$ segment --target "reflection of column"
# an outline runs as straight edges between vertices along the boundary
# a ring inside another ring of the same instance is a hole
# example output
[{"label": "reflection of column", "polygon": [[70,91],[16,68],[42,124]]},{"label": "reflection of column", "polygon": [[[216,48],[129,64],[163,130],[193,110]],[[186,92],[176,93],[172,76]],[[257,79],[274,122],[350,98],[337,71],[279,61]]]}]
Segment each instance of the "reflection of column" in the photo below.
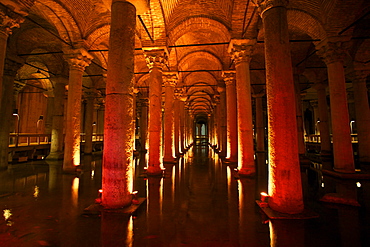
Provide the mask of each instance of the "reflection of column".
[{"label": "reflection of column", "polygon": [[237,162],[238,158],[238,143],[237,126],[237,122],[236,91],[236,87],[234,77],[235,79],[235,71],[223,71],[223,75],[226,86],[226,97],[227,119],[227,154],[226,158],[231,162]]},{"label": "reflection of column", "polygon": [[369,71],[356,71],[356,76],[353,82],[353,85],[355,104],[356,119],[358,138],[359,158],[360,162],[370,163],[370,127],[369,129],[370,123],[370,111],[368,97],[368,92],[366,84],[366,79]]},{"label": "reflection of column", "polygon": [[[14,121],[14,117],[12,115],[12,111],[14,107],[14,102],[13,89],[14,81],[17,71],[22,65],[21,63],[12,60],[6,59],[4,68],[3,77],[3,94],[1,98],[0,111],[1,120],[0,123],[0,169],[4,169],[8,167],[9,134],[10,132],[11,122]],[[17,124],[19,126],[19,120]]]},{"label": "reflection of column", "polygon": [[148,66],[150,70],[149,99],[149,115],[148,128],[149,150],[149,156],[147,173],[150,175],[158,175],[162,173],[161,165],[162,161],[161,153],[162,145],[162,108],[161,104],[162,98],[162,68],[167,58],[166,54],[165,49],[155,49],[153,50],[148,50],[145,54]]},{"label": "reflection of column", "polygon": [[116,213],[102,210],[101,219],[101,243],[103,247],[118,246],[127,246],[128,239],[127,239],[133,230],[132,227],[133,221],[131,215],[122,213]]},{"label": "reflection of column", "polygon": [[163,195],[162,192],[163,189],[161,185],[162,183],[162,178],[158,177],[149,177],[147,180],[148,185],[147,198],[147,227],[148,235],[159,235],[159,234],[161,227],[161,213]]},{"label": "reflection of column", "polygon": [[164,126],[164,131],[163,129],[164,137],[164,155],[163,162],[174,162],[174,88],[176,84],[178,78],[177,73],[173,72],[164,72],[163,77],[165,89],[165,93]]},{"label": "reflection of column", "polygon": [[293,223],[288,220],[270,220],[269,227],[270,225],[270,247],[283,247],[288,246],[301,247],[305,247],[305,239],[304,234],[305,236],[304,222],[303,220],[299,220],[295,219]]},{"label": "reflection of column", "polygon": [[93,91],[85,91],[86,105],[84,122],[85,126],[84,125],[85,133],[85,134],[84,154],[91,154],[93,150],[93,144],[92,140],[93,130],[93,123],[94,103],[94,99],[95,95]]},{"label": "reflection of column", "polygon": [[54,98],[53,115],[52,124],[51,137],[51,141],[50,154],[45,159],[63,159],[63,135],[64,113],[64,107],[65,85],[68,83],[66,78],[58,77],[53,80],[54,84]]},{"label": "reflection of column", "polygon": [[130,205],[132,198],[131,194],[132,190],[132,166],[134,139],[133,110],[133,90],[134,68],[134,48],[136,17],[136,11],[135,6],[128,2],[124,1],[112,1],[111,24],[110,31],[108,61],[108,70],[106,86],[106,100],[104,128],[103,170],[102,183],[102,203],[105,208],[120,208]]},{"label": "reflection of column", "polygon": [[331,139],[329,130],[328,117],[328,110],[326,98],[326,85],[321,83],[318,83],[314,85],[314,87],[317,91],[318,99],[319,121],[321,122],[318,123],[320,132],[321,148],[321,155],[330,155],[331,153]]},{"label": "reflection of column", "polygon": [[302,212],[304,208],[301,181],[300,167],[298,153],[295,94],[291,58],[290,52],[286,5],[288,1],[260,1],[261,15],[265,32],[266,84],[268,112],[269,154],[269,193],[270,195],[269,206],[274,210],[285,213],[297,213]]},{"label": "reflection of column", "polygon": [[250,40],[243,39],[239,40],[232,40],[229,46],[229,51],[235,63],[236,75],[236,83],[237,101],[237,117],[238,139],[238,162],[239,174],[245,176],[250,176],[255,174],[256,170],[255,168],[254,157],[253,129],[252,114],[251,88],[250,73],[249,69],[251,57],[256,40]]},{"label": "reflection of column", "polygon": [[85,67],[89,65],[91,61],[92,57],[82,48],[78,49],[70,50],[65,50],[65,58],[69,64],[69,78],[68,91],[67,110],[67,114],[65,124],[65,144],[63,166],[63,170],[66,172],[75,172],[75,166],[80,165],[80,134],[81,130],[80,126],[81,118],[81,110],[82,88],[82,78]]},{"label": "reflection of column", "polygon": [[334,169],[336,171],[344,173],[354,173],[355,169],[350,131],[349,120],[347,97],[346,92],[345,77],[343,64],[343,60],[345,56],[345,52],[342,46],[344,40],[340,37],[333,37],[323,41],[315,48],[318,50],[317,54],[322,57],[327,66],[330,97],[331,116],[333,143]]}]

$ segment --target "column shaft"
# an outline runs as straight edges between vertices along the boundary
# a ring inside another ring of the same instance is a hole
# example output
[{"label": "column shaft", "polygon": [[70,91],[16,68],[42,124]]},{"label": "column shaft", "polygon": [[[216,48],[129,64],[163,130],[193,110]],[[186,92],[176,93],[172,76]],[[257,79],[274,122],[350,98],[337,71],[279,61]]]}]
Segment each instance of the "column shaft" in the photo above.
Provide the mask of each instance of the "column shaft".
[{"label": "column shaft", "polygon": [[369,104],[368,97],[368,90],[366,86],[366,74],[360,74],[355,79],[353,83],[354,94],[355,102],[355,107],[357,127],[358,138],[359,152],[359,158],[360,162],[370,163],[370,114]]},{"label": "column shaft", "polygon": [[140,128],[140,132],[141,150],[142,152],[146,152],[147,148],[148,134],[148,103],[147,99],[142,99],[141,104],[141,109]]},{"label": "column shaft", "polygon": [[132,163],[134,144],[133,107],[133,95],[134,61],[135,28],[136,20],[136,9],[131,3],[124,1],[113,1],[111,8],[111,24],[109,44],[109,49],[108,70],[106,86],[106,105],[105,110],[104,133],[103,167],[102,184],[103,193],[102,196],[102,203],[105,208],[118,208],[130,205],[132,198],[131,194],[132,190]]},{"label": "column shaft", "polygon": [[320,134],[321,144],[321,155],[331,155],[331,140],[329,128],[328,117],[328,110],[326,96],[326,92],[325,87],[324,85],[320,85],[315,89],[317,89],[318,99],[318,106],[320,122],[319,123]]},{"label": "column shaft", "polygon": [[304,210],[298,151],[298,146],[296,116],[296,106],[292,66],[290,54],[289,40],[287,20],[287,12],[284,1],[273,2],[273,5],[269,5],[270,1],[266,1],[262,7],[264,9],[262,13],[263,24],[265,32],[266,85],[268,111],[269,155],[269,192],[270,196],[269,205],[273,210],[286,213],[298,213]]},{"label": "column shaft", "polygon": [[355,173],[354,161],[349,120],[348,107],[345,83],[345,78],[343,64],[341,61],[336,61],[328,64],[328,76],[330,96],[331,118],[332,122],[333,144],[334,166],[334,170],[345,173]]},{"label": "column shaft", "polygon": [[93,150],[93,144],[92,140],[93,130],[93,123],[94,103],[94,97],[93,97],[89,95],[86,100],[85,117],[84,121],[85,125],[84,127],[85,131],[85,137],[84,154],[91,154]]},{"label": "column shaft", "polygon": [[263,120],[263,100],[262,95],[259,95],[255,97],[256,117],[255,123],[256,135],[256,151],[259,152],[264,152],[265,150],[265,128]]},{"label": "column shaft", "polygon": [[165,96],[164,119],[164,157],[163,162],[174,162],[174,86],[176,85],[177,75],[169,72],[164,73]]},{"label": "column shaft", "polygon": [[63,142],[64,142],[63,138],[64,134],[63,135],[64,115],[64,109],[65,83],[63,82],[64,78],[58,78],[55,80],[54,97],[53,115],[52,122],[51,139],[51,143],[50,152],[46,159],[63,159]]},{"label": "column shaft", "polygon": [[227,157],[228,161],[233,163],[238,161],[238,143],[237,120],[237,112],[236,88],[235,81],[233,77],[235,73],[230,73],[228,79],[225,80],[226,86],[226,96],[227,118]]}]

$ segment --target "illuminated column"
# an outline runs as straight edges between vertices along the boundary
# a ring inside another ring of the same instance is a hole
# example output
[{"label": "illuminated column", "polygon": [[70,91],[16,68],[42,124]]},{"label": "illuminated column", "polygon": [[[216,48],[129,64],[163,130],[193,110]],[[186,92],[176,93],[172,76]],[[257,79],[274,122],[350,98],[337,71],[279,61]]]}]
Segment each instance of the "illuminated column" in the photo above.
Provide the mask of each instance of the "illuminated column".
[{"label": "illuminated column", "polygon": [[46,159],[54,160],[55,159],[63,159],[63,142],[64,142],[63,138],[64,134],[63,135],[64,113],[64,103],[65,91],[66,93],[65,87],[68,83],[67,79],[62,77],[61,77],[51,79],[54,83],[54,97],[53,116],[52,120],[51,141],[50,152]]},{"label": "illuminated column", "polygon": [[368,97],[368,92],[366,84],[366,79],[369,71],[365,71],[357,70],[355,79],[353,81],[353,85],[355,104],[356,122],[358,137],[359,158],[360,162],[366,163],[370,163],[370,113]]},{"label": "illuminated column", "polygon": [[1,98],[0,111],[1,120],[0,123],[0,169],[6,169],[8,165],[9,137],[10,130],[12,122],[16,122],[16,127],[17,129],[21,121],[21,116],[12,116],[12,112],[15,106],[14,101],[14,80],[18,70],[23,64],[19,62],[8,59],[6,59],[4,64],[3,79],[3,94]]},{"label": "illuminated column", "polygon": [[304,208],[302,190],[299,158],[298,153],[298,145],[296,115],[296,106],[292,67],[290,52],[286,7],[287,1],[283,0],[266,0],[259,3],[265,34],[264,44],[265,48],[266,72],[266,86],[268,113],[269,169],[269,192],[270,197],[269,204],[270,208],[280,212],[293,214],[302,212]]},{"label": "illuminated column", "polygon": [[140,100],[141,106],[140,128],[140,132],[141,150],[142,152],[146,152],[147,147],[148,133],[148,99],[146,98],[144,98]]},{"label": "illuminated column", "polygon": [[229,51],[235,63],[236,75],[237,110],[238,145],[238,164],[239,174],[243,176],[252,176],[256,173],[254,158],[253,127],[252,114],[250,71],[249,69],[251,57],[253,51],[253,47],[256,43],[256,40],[239,39],[241,40],[231,40],[229,47]]},{"label": "illuminated column", "polygon": [[[4,66],[6,54],[7,46],[7,41],[10,34],[12,34],[12,29],[21,25],[18,25],[24,21],[23,17],[19,14],[14,12],[2,5],[0,5],[0,98],[1,96],[2,98],[3,86],[3,80]],[[0,105],[1,103],[1,98],[0,99]],[[12,2],[8,3],[9,4]],[[21,13],[24,14],[26,13]]]},{"label": "illuminated column", "polygon": [[220,99],[220,95],[216,94],[215,93],[213,100],[214,98],[214,109],[213,113],[214,125],[215,129],[214,131],[215,141],[214,145],[216,145],[218,151],[219,150],[220,150],[221,145],[220,143],[221,125],[221,120],[222,122],[221,115],[221,110]]},{"label": "illuminated column", "polygon": [[264,91],[257,94],[252,94],[255,99],[255,106],[256,110],[255,122],[256,142],[256,152],[265,152],[265,128],[263,118],[263,96],[266,95]]},{"label": "illuminated column", "polygon": [[176,72],[164,72],[163,77],[165,89],[165,93],[164,126],[164,155],[163,162],[167,163],[171,163],[175,161],[174,154],[174,88],[177,82],[178,77]]},{"label": "illuminated column", "polygon": [[103,170],[102,179],[102,205],[106,208],[119,208],[127,206],[131,204],[132,197],[130,193],[132,192],[132,163],[134,144],[133,102],[134,59],[136,11],[135,7],[131,3],[124,1],[113,0],[112,5],[108,60],[108,71],[106,83],[106,98],[104,128]]},{"label": "illuminated column", "polygon": [[174,132],[175,152],[175,156],[178,158],[182,152],[181,149],[181,143],[180,145],[181,135],[180,127],[181,123],[181,114],[182,116],[181,110],[181,106],[180,108],[181,103],[182,89],[175,89],[175,94],[174,117]]},{"label": "illuminated column", "polygon": [[162,174],[162,156],[161,158],[162,150],[162,108],[161,104],[162,98],[162,67],[165,63],[167,59],[167,55],[165,49],[158,48],[156,49],[152,49],[145,51],[145,55],[150,72],[149,93],[149,115],[148,126],[149,152],[149,156],[147,172],[148,175],[158,175]]},{"label": "illuminated column", "polygon": [[185,116],[186,115],[185,106],[186,97],[183,95],[181,95],[180,98],[180,149],[181,153],[185,153],[186,149],[185,151]]},{"label": "illuminated column", "polygon": [[80,134],[81,130],[80,126],[81,118],[82,85],[82,77],[86,66],[90,64],[92,57],[82,48],[78,49],[64,50],[65,58],[69,64],[69,77],[68,92],[67,109],[65,125],[65,142],[63,166],[63,171],[68,172],[75,172],[75,167],[80,165]]},{"label": "illuminated column", "polygon": [[235,79],[235,71],[223,71],[223,75],[226,86],[226,97],[227,119],[227,154],[226,159],[230,162],[235,164],[238,160],[238,143],[237,124],[236,93],[236,87],[234,77]]},{"label": "illuminated column", "polygon": [[93,144],[92,140],[93,130],[93,123],[94,105],[95,97],[96,95],[93,90],[88,90],[84,92],[86,100],[86,105],[84,121],[85,136],[84,153],[85,154],[91,154],[93,150]]},{"label": "illuminated column", "polygon": [[217,89],[220,95],[220,142],[219,141],[220,147],[220,155],[224,157],[226,156],[227,144],[227,123],[226,118],[227,120],[226,107],[226,94],[225,87],[223,86],[218,86]]},{"label": "illuminated column", "polygon": [[326,96],[326,87],[328,86],[322,83],[317,83],[313,86],[317,91],[318,99],[319,123],[318,123],[320,131],[321,149],[320,155],[331,155],[331,140],[329,128],[328,117],[328,110]]},{"label": "illuminated column", "polygon": [[354,173],[355,169],[351,137],[347,98],[346,90],[344,69],[343,64],[343,60],[346,54],[342,46],[344,41],[342,37],[332,37],[321,42],[316,48],[318,50],[317,54],[323,59],[327,66],[330,98],[331,118],[332,127],[333,145],[334,167],[335,171],[343,173]]}]

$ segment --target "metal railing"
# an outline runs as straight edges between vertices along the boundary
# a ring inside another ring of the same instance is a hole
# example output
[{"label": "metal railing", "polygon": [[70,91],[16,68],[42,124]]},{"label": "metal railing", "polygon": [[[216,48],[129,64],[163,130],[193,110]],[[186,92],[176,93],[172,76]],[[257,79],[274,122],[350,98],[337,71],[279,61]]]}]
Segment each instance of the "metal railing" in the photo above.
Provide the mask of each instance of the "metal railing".
[{"label": "metal railing", "polygon": [[[312,134],[310,135],[306,135],[305,138],[305,142],[312,143],[321,143],[321,139],[320,135]],[[357,143],[358,141],[358,139],[357,134],[351,134],[351,139],[352,143]],[[331,142],[333,142],[332,135],[331,136]]]}]

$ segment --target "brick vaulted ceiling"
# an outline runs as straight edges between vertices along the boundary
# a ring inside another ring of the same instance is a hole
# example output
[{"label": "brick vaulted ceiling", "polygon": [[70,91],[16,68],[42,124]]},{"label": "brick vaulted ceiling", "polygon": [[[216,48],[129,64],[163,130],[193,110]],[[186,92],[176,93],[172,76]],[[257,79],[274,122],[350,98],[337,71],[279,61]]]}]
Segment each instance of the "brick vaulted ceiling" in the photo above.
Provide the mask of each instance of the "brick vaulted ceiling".
[{"label": "brick vaulted ceiling", "polygon": [[[146,93],[148,82],[148,69],[145,62],[142,47],[167,46],[169,53],[169,58],[164,70],[179,71],[179,87],[184,87],[189,107],[197,114],[206,115],[212,113],[215,97],[218,93],[217,86],[224,86],[221,71],[235,69],[230,56],[227,51],[229,41],[234,38],[257,39],[251,64],[253,90],[260,91],[265,81],[264,62],[264,32],[260,15],[256,3],[264,0],[149,0],[147,10],[138,9],[135,61],[136,84],[142,94]],[[42,67],[45,76],[67,75],[68,71],[62,56],[63,47],[72,47],[82,44],[94,57],[93,63],[87,68],[84,83],[84,89],[95,87],[104,94],[104,78],[107,68],[110,21],[110,0],[1,0],[2,6],[29,13],[19,28],[14,30],[9,39],[8,49],[12,53],[24,58],[26,63],[19,73],[19,77],[41,77],[35,73]],[[288,19],[293,67],[296,73],[300,74],[301,90],[307,90],[312,83],[326,80],[326,66],[315,53],[315,44],[326,37],[342,35],[351,37],[346,64],[350,68],[353,62],[365,64],[370,61],[369,47],[370,25],[370,0],[290,0],[288,6]],[[130,2],[143,2],[143,0]]]}]

